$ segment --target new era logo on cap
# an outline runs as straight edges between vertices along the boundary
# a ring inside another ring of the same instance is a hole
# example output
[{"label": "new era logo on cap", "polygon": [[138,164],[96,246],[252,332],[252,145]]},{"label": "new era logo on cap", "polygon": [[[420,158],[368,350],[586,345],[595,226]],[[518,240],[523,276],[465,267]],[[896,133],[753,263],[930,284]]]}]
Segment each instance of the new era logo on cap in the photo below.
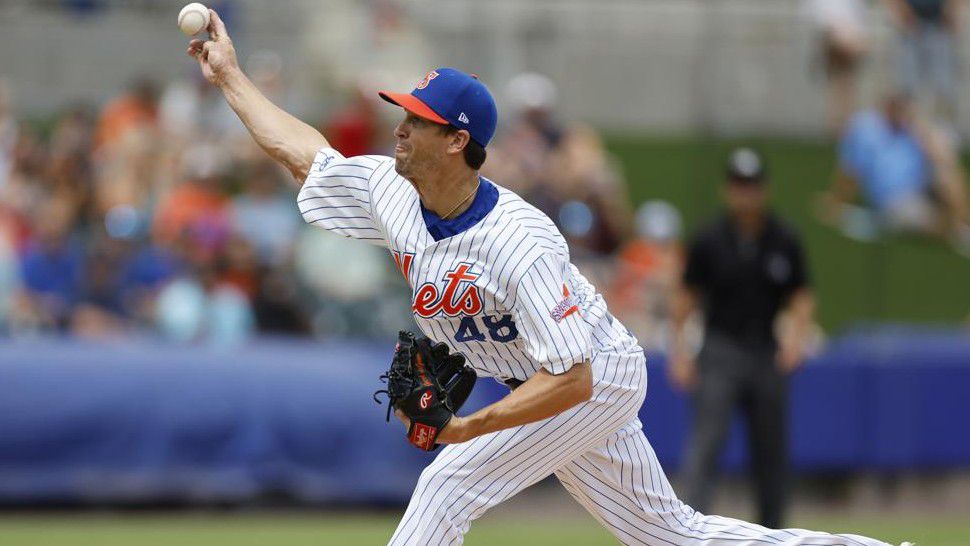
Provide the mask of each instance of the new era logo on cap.
[{"label": "new era logo on cap", "polygon": [[426,75],[411,93],[396,93],[383,91],[378,94],[385,100],[397,105],[418,116],[436,123],[451,125],[468,131],[472,139],[482,146],[487,146],[494,134],[497,122],[497,110],[494,100],[486,86],[474,76],[453,68],[440,67],[433,70]]}]

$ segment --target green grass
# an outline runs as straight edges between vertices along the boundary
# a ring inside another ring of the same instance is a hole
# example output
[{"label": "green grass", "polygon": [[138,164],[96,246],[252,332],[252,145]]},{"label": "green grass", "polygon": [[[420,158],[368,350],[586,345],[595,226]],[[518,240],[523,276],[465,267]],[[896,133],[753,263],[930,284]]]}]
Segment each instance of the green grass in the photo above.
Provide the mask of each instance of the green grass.
[{"label": "green grass", "polygon": [[[11,546],[307,546],[333,545],[348,546],[385,544],[398,519],[390,515],[346,515],[320,514],[277,515],[261,513],[232,515],[178,514],[136,515],[93,515],[84,513],[65,515],[0,515],[0,544]],[[468,546],[502,545],[561,546],[593,546],[619,544],[590,519],[585,519],[522,521],[506,518],[485,519],[474,525],[465,542]],[[920,546],[963,546],[970,542],[970,526],[955,517],[893,517],[796,519],[793,526],[873,536],[895,544],[905,540],[917,540]]]},{"label": "green grass", "polygon": [[821,142],[790,140],[718,140],[687,138],[656,138],[613,136],[607,140],[609,148],[619,157],[627,177],[631,199],[635,204],[650,199],[665,199],[680,208],[689,232],[720,209],[720,187],[726,155],[734,145],[752,145],[764,154],[772,180],[771,189],[773,207],[802,233],[809,253],[810,269],[819,303],[819,320],[826,330],[832,333],[858,322],[887,321],[957,324],[967,319],[970,310],[970,259],[957,254],[948,246],[938,241],[895,238],[874,243],[862,243],[849,240],[836,230],[820,224],[812,215],[813,196],[829,186],[835,164],[833,144]]}]

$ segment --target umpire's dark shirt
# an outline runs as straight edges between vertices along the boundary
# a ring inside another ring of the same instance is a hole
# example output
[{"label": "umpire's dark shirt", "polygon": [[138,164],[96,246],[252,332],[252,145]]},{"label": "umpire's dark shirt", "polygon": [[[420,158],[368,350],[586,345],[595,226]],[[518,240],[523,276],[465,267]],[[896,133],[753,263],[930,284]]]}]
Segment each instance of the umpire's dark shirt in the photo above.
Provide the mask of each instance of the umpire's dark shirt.
[{"label": "umpire's dark shirt", "polygon": [[729,217],[725,216],[698,232],[689,247],[683,281],[701,297],[701,304],[706,316],[706,328],[708,333],[719,333],[752,350],[772,350],[776,347],[773,326],[776,315],[783,308],[794,291],[807,285],[808,279],[801,244],[797,234],[770,213],[761,234],[757,239],[743,240]]}]

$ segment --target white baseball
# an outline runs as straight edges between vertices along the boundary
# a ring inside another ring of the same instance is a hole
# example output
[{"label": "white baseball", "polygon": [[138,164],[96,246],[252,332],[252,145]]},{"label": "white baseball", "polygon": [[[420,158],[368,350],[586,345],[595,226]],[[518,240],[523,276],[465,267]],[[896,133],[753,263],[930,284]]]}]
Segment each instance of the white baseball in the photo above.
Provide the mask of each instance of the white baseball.
[{"label": "white baseball", "polygon": [[209,11],[207,7],[202,4],[197,2],[193,2],[183,7],[178,16],[178,26],[183,33],[188,36],[193,36],[209,26]]}]

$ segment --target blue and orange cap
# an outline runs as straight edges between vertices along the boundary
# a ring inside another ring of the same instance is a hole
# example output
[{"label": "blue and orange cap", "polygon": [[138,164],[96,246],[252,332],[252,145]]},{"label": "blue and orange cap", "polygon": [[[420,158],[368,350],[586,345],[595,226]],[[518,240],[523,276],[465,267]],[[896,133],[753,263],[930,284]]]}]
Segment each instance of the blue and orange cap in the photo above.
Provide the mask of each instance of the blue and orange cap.
[{"label": "blue and orange cap", "polygon": [[449,125],[468,131],[472,139],[482,146],[487,146],[495,132],[497,121],[497,109],[493,98],[487,87],[474,76],[453,68],[442,67],[430,71],[411,93],[396,93],[385,91],[378,92],[380,97],[420,117],[436,123]]}]

